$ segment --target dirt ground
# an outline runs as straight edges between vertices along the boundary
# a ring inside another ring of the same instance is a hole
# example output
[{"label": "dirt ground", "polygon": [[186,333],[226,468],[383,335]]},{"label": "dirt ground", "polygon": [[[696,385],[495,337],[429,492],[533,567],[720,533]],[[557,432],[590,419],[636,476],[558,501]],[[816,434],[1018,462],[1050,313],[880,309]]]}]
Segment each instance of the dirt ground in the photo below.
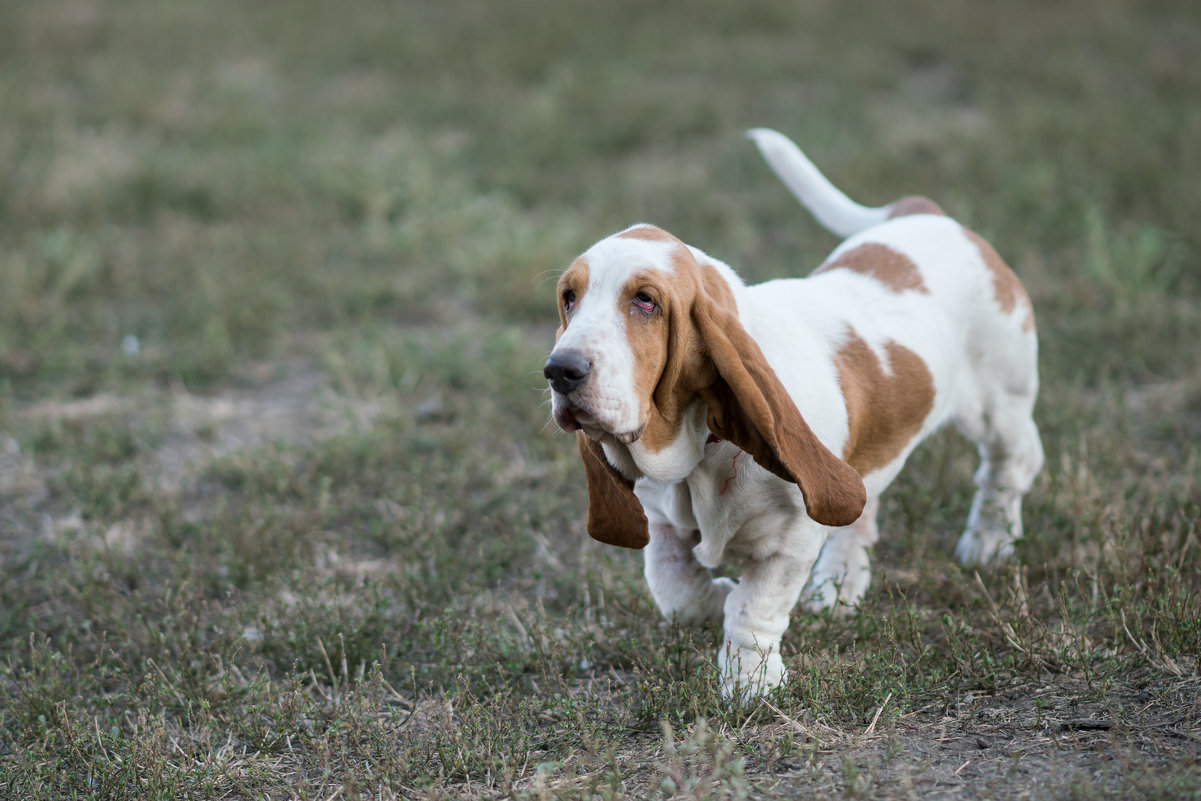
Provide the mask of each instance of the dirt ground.
[{"label": "dirt ground", "polygon": [[1087,789],[1120,796],[1125,788],[1134,798],[1139,784],[1153,778],[1130,773],[1132,761],[1139,763],[1136,771],[1174,772],[1176,766],[1201,757],[1201,734],[1183,727],[1195,726],[1200,712],[1195,678],[1176,685],[1145,689],[1124,704],[1125,712],[1116,716],[1113,707],[1079,700],[1089,689],[1082,683],[1049,676],[1045,685],[1009,689],[996,696],[966,698],[908,713],[885,735],[852,736],[847,748],[822,749],[817,767],[775,774],[782,796],[791,788],[811,787],[815,778],[827,783],[826,788],[864,797],[893,797],[918,799],[987,798],[1037,799],[1070,797]]}]

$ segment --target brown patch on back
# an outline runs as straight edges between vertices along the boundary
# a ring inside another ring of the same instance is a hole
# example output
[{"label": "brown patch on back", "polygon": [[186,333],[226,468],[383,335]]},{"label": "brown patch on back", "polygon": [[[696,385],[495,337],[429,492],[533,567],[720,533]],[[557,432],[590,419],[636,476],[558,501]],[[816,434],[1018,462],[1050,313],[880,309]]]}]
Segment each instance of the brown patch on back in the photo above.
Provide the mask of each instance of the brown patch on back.
[{"label": "brown patch on back", "polygon": [[842,253],[832,261],[822,265],[814,271],[814,275],[837,269],[848,269],[875,279],[896,292],[913,291],[925,294],[929,292],[915,263],[905,255],[885,245],[878,243],[866,243]]},{"label": "brown patch on back", "polygon": [[1010,315],[1019,305],[1025,310],[1025,316],[1022,325],[1024,331],[1034,330],[1035,323],[1032,305],[1022,283],[987,241],[978,234],[964,227],[964,233],[977,247],[985,264],[991,273],[996,301],[1003,312]]},{"label": "brown patch on back", "polygon": [[928,198],[921,196],[906,196],[889,205],[889,212],[888,219],[893,219],[905,216],[927,214],[946,216],[940,206]]},{"label": "brown patch on back", "polygon": [[863,339],[851,329],[847,340],[836,354],[835,361],[848,412],[848,436],[842,457],[862,476],[891,463],[920,430],[933,407],[935,392],[932,374],[924,361],[910,349],[891,341],[885,347],[891,373],[886,373],[878,357]]}]

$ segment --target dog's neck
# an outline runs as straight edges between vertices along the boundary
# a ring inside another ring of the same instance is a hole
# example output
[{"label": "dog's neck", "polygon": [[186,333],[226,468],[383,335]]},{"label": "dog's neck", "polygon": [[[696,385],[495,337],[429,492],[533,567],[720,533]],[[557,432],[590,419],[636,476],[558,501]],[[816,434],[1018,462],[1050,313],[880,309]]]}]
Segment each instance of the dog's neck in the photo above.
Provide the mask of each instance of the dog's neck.
[{"label": "dog's neck", "polygon": [[704,456],[704,446],[711,435],[707,425],[707,409],[702,399],[698,396],[690,402],[681,418],[679,429],[669,444],[657,450],[652,450],[640,439],[626,445],[609,436],[602,444],[610,462],[626,479],[635,480],[642,477],[665,483],[674,483],[682,481],[693,472]]}]

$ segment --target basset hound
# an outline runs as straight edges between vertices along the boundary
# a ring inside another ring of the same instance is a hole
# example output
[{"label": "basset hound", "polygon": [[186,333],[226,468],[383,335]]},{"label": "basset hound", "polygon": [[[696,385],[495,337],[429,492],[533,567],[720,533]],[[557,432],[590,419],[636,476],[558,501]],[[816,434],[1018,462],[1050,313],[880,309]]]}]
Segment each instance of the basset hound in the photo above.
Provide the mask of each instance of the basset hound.
[{"label": "basset hound", "polygon": [[[910,197],[874,209],[855,203],[830,183],[789,139],[771,129],[748,132],[773,170],[820,223],[845,240],[811,275],[746,286],[730,267],[653,225],[639,224],[601,240],[574,261],[557,281],[560,327],[545,369],[556,423],[577,436],[588,485],[587,531],[600,542],[645,550],[644,570],[651,594],[663,615],[685,622],[725,620],[718,662],[724,696],[746,701],[786,681],[779,643],[799,598],[812,610],[855,607],[870,584],[868,548],[877,541],[877,502],[917,444],[949,420],[978,447],[977,490],[956,553],[964,565],[987,565],[1009,558],[1021,531],[1020,502],[1044,462],[1032,411],[1038,387],[1037,344],[1032,307],[1023,286],[986,241],[947,216],[928,198]],[[727,560],[742,564],[739,581],[712,575]]]}]

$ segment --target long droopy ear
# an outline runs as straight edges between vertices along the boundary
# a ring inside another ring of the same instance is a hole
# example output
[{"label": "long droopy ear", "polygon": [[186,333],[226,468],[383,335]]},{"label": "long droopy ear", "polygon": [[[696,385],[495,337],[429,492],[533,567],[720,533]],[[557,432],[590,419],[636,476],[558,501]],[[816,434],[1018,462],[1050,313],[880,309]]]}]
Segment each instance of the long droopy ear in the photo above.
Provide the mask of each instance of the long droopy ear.
[{"label": "long droopy ear", "polygon": [[587,531],[591,537],[601,542],[622,547],[638,549],[645,547],[649,542],[648,522],[640,503],[633,491],[633,483],[620,474],[608,461],[601,445],[585,436],[582,432],[577,432],[579,449],[585,467],[589,497],[587,516]]},{"label": "long droopy ear", "polygon": [[824,446],[809,427],[754,340],[740,324],[730,287],[709,267],[693,308],[694,322],[720,377],[714,384],[699,391],[709,407],[708,426],[715,435],[732,442],[752,456],[757,463],[783,479],[796,483],[801,489],[809,517],[827,526],[847,526],[859,519],[866,501],[866,491],[858,473]]}]

